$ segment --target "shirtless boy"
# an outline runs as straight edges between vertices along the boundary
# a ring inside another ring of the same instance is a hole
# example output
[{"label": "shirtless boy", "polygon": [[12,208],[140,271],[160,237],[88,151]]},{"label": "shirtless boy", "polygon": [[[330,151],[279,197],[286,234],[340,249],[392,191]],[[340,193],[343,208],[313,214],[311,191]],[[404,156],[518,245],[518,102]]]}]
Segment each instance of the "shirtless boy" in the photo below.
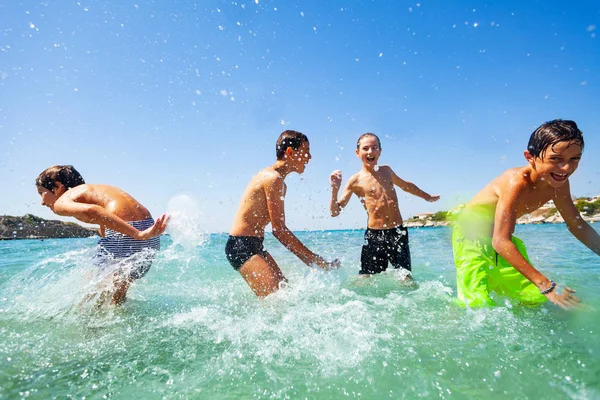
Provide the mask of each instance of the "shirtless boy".
[{"label": "shirtless boy", "polygon": [[285,177],[292,172],[303,173],[307,164],[311,158],[308,138],[302,133],[286,129],[279,137],[276,143],[276,162],[253,177],[242,196],[242,199],[233,223],[225,251],[228,260],[235,270],[239,272],[258,297],[265,297],[279,289],[280,283],[285,281],[285,277],[274,259],[263,247],[265,227],[270,223],[273,235],[288,249],[307,265],[315,265],[325,270],[339,266],[339,261],[328,262],[318,255],[310,251],[286,226],[284,208],[284,198],[286,191]]},{"label": "shirtless boy", "polygon": [[38,192],[42,198],[42,204],[48,207],[57,215],[74,217],[82,222],[100,225],[100,239],[94,261],[99,264],[126,259],[131,260],[128,270],[116,273],[114,281],[115,289],[112,298],[112,304],[122,304],[126,299],[126,293],[133,281],[142,277],[147,273],[152,263],[152,255],[138,259],[132,256],[146,249],[158,250],[160,246],[159,235],[165,231],[168,220],[167,216],[163,215],[154,221],[149,211],[131,196],[120,189],[112,186],[97,184],[85,184],[84,179],[72,166],[58,165],[45,169],[35,181]]},{"label": "shirtless boy", "polygon": [[578,167],[584,146],[584,137],[574,121],[554,120],[540,126],[531,134],[527,149],[523,152],[528,165],[507,170],[484,188],[460,211],[454,229],[452,242],[457,273],[457,288],[459,300],[472,307],[496,304],[490,297],[491,291],[526,304],[542,303],[548,300],[564,309],[572,308],[581,302],[566,285],[561,292],[556,284],[532,265],[523,242],[513,235],[517,218],[536,210],[551,200],[565,221],[568,229],[576,238],[600,256],[600,235],[582,219],[572,201],[569,179]]},{"label": "shirtless boy", "polygon": [[332,190],[330,205],[331,216],[338,216],[354,194],[361,200],[368,216],[367,229],[365,233],[365,244],[362,248],[360,274],[367,275],[379,273],[386,270],[389,261],[395,269],[402,268],[411,272],[411,261],[407,228],[402,225],[403,221],[399,208],[397,196],[394,185],[431,203],[439,199],[439,195],[432,196],[418,188],[415,184],[406,181],[397,176],[388,165],[377,165],[382,150],[379,138],[374,133],[366,133],[358,138],[356,153],[363,165],[359,172],[350,177],[339,199],[338,195],[342,180],[341,171],[337,170],[332,172],[330,179]]}]

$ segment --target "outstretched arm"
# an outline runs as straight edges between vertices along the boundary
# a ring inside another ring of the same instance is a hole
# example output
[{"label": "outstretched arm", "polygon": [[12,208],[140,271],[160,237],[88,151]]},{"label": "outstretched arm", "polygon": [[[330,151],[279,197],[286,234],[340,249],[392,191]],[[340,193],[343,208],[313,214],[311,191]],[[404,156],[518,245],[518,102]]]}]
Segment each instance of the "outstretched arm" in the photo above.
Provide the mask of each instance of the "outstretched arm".
[{"label": "outstretched arm", "polygon": [[282,178],[277,177],[265,184],[265,191],[268,209],[272,226],[273,235],[288,249],[307,265],[315,264],[321,268],[326,270],[332,268],[334,263],[330,263],[318,255],[309,250],[287,227],[285,223],[284,200],[284,184]]},{"label": "outstretched arm", "polygon": [[352,195],[351,186],[351,182],[353,181],[354,177],[351,178],[346,185],[342,194],[341,198],[338,199],[339,190],[341,186],[342,178],[342,174],[340,170],[336,170],[331,173],[330,178],[330,183],[332,191],[330,202],[330,206],[331,216],[334,217],[338,216],[343,208],[347,205]]},{"label": "outstretched arm", "polygon": [[556,190],[556,194],[554,201],[557,209],[565,221],[570,232],[581,242],[597,254],[600,255],[600,235],[585,221],[583,219],[571,199],[571,196],[569,182],[567,181],[562,187]]},{"label": "outstretched arm", "polygon": [[440,195],[431,195],[425,192],[418,187],[414,183],[403,180],[399,177],[392,171],[393,181],[394,184],[402,189],[402,190],[421,198],[429,202],[434,202],[440,199]]},{"label": "outstretched arm", "polygon": [[492,245],[499,255],[503,258],[526,278],[534,284],[542,292],[546,291],[545,296],[553,303],[564,309],[568,309],[577,305],[581,301],[573,294],[575,292],[568,287],[561,293],[554,289],[555,284],[529,263],[521,254],[511,240],[515,227],[517,216],[518,204],[522,195],[527,188],[525,184],[519,183],[508,188],[503,192],[498,201],[495,214],[493,238]]},{"label": "outstretched arm", "polygon": [[59,215],[73,217],[85,223],[96,224],[100,225],[100,231],[103,235],[105,227],[139,240],[146,240],[159,235],[165,231],[170,216],[163,214],[156,220],[153,226],[143,231],[138,230],[114,214],[109,212],[101,206],[90,204],[76,202],[66,196],[62,196],[54,205],[53,211]]}]

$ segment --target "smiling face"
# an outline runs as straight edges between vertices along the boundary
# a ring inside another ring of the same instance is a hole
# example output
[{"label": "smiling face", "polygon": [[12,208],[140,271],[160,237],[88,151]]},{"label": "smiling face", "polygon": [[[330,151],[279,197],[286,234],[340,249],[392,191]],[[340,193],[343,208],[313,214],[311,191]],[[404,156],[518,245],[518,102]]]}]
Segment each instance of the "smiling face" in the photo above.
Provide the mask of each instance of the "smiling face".
[{"label": "smiling face", "polygon": [[370,169],[375,167],[381,154],[381,150],[380,145],[378,139],[374,136],[368,135],[360,139],[356,153],[358,157],[362,162],[364,167]]},{"label": "smiling face", "polygon": [[546,182],[552,187],[557,188],[563,186],[569,177],[574,173],[577,168],[582,155],[582,146],[576,141],[562,141],[548,147],[543,155],[543,158],[537,157],[533,157],[527,150],[525,153],[527,160],[533,167],[540,179]]}]

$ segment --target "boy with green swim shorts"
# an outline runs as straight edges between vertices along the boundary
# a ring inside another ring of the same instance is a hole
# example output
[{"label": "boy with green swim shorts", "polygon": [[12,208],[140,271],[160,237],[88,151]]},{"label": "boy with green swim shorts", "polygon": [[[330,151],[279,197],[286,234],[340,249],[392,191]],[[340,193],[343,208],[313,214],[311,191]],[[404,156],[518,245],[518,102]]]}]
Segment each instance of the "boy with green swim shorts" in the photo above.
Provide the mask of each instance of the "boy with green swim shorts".
[{"label": "boy with green swim shorts", "polygon": [[457,270],[457,288],[459,301],[471,307],[495,305],[490,295],[493,290],[500,295],[514,299],[522,303],[535,304],[548,300],[564,309],[569,309],[580,303],[573,290],[565,286],[561,292],[555,282],[547,278],[531,264],[524,243],[513,235],[517,218],[532,212],[552,199],[572,235],[600,256],[600,235],[582,219],[571,198],[569,178],[576,170],[584,147],[584,139],[575,122],[557,119],[543,124],[534,131],[530,137],[528,147],[524,154],[528,164],[523,167],[509,169],[491,182],[468,203],[464,207],[457,216],[452,239],[454,257]]}]

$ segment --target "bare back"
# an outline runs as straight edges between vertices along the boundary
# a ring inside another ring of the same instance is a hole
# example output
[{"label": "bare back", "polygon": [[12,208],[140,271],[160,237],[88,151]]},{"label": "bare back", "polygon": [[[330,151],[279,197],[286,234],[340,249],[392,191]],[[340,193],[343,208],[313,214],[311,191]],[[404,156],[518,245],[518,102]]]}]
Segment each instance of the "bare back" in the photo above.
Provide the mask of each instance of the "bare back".
[{"label": "bare back", "polygon": [[83,184],[69,190],[57,201],[72,201],[77,203],[81,203],[97,205],[101,207],[125,221],[137,221],[146,219],[151,217],[151,213],[142,205],[130,195],[122,190],[114,186],[99,184]]},{"label": "bare back", "polygon": [[399,208],[397,196],[394,184],[394,177],[395,175],[389,166],[380,166],[378,170],[370,172],[363,169],[350,178],[348,184],[351,191],[358,196],[368,215],[368,227],[372,229],[387,229],[397,227],[402,225],[403,221]]},{"label": "bare back", "polygon": [[236,236],[248,236],[263,237],[265,228],[271,221],[269,210],[269,205],[267,196],[281,196],[285,195],[285,185],[283,181],[284,177],[280,174],[272,166],[266,168],[261,171],[251,179],[244,192],[231,229],[230,234]]}]

